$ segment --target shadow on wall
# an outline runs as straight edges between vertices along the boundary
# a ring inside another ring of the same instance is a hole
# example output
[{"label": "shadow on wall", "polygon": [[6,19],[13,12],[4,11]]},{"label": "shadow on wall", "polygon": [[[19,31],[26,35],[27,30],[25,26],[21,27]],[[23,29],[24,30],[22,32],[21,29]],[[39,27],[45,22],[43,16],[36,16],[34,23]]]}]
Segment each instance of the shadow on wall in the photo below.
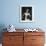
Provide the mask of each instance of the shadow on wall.
[{"label": "shadow on wall", "polygon": [[2,43],[2,39],[3,33],[4,31],[5,33],[6,29],[5,30],[3,29],[7,27],[3,24],[0,24],[0,43]]}]

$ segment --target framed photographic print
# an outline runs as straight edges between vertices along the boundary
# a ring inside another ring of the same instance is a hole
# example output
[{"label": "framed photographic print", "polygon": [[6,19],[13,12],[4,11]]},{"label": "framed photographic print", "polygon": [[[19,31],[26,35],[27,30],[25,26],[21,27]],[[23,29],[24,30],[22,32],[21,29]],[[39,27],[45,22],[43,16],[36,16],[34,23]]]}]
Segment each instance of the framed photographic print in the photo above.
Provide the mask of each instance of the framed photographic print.
[{"label": "framed photographic print", "polygon": [[20,8],[20,22],[33,22],[34,20],[34,7],[31,5],[21,5]]}]

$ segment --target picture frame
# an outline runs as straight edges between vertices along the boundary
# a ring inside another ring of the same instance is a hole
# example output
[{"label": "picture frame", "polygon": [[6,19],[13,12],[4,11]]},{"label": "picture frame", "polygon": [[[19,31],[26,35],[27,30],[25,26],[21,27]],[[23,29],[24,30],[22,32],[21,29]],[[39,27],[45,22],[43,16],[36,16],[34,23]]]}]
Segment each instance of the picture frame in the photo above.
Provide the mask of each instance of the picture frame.
[{"label": "picture frame", "polygon": [[34,20],[34,6],[32,5],[21,5],[20,8],[20,22],[33,22]]}]

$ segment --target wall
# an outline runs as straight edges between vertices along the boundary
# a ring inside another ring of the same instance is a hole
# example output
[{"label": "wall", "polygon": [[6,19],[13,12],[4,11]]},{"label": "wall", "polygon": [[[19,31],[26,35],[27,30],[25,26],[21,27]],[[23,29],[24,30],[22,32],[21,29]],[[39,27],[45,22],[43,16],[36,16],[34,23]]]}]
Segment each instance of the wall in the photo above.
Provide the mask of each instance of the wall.
[{"label": "wall", "polygon": [[[10,24],[12,24],[17,28],[27,28],[31,27],[29,28],[34,27],[39,27],[40,24],[41,27],[45,27],[46,29],[46,21],[45,23],[46,18],[46,14],[45,11],[46,13],[46,8],[45,3],[46,5],[46,0],[1,0],[1,9],[0,22],[0,26],[2,24],[6,26]],[[30,23],[22,23],[19,21],[20,15],[20,5],[33,5],[34,7],[34,13],[35,21]]]}]

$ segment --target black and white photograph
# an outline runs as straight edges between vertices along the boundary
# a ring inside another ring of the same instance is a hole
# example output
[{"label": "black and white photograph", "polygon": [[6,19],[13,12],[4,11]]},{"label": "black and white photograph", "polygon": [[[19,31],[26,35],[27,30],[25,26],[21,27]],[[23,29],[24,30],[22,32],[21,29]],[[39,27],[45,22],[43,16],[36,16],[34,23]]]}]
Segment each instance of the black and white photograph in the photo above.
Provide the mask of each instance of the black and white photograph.
[{"label": "black and white photograph", "polygon": [[20,17],[20,21],[23,22],[32,22],[33,20],[33,13],[34,15],[33,11],[33,7],[31,6],[21,6],[20,10],[21,8]]}]

